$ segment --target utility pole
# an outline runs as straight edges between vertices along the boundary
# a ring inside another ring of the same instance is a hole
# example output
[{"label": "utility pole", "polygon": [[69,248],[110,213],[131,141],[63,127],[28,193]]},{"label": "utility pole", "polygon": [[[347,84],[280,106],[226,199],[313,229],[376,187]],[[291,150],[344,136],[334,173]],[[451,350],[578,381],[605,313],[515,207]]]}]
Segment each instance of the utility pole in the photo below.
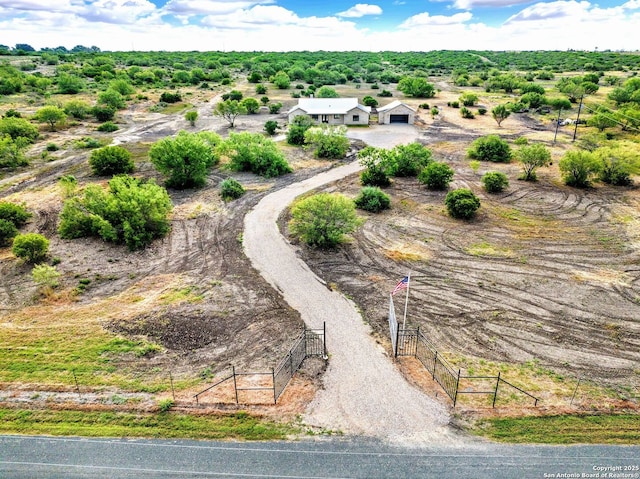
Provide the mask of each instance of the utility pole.
[{"label": "utility pole", "polygon": [[576,138],[578,125],[581,111],[583,103],[584,94],[582,94],[580,100],[579,108],[577,117],[575,125],[573,137],[572,142],[574,142]]},{"label": "utility pole", "polygon": [[560,117],[562,109],[560,106],[560,108],[558,112],[558,114],[554,136],[553,143],[555,143],[559,126]]}]

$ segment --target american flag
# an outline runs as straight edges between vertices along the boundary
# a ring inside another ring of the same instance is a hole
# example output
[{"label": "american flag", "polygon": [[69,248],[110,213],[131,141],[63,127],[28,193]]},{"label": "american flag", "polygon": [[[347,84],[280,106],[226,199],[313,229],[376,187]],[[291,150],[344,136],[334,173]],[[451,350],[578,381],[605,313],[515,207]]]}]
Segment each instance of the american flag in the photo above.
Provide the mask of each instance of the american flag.
[{"label": "american flag", "polygon": [[404,289],[408,288],[409,282],[409,277],[405,276],[402,280],[398,282],[391,294],[394,295],[398,292]]}]

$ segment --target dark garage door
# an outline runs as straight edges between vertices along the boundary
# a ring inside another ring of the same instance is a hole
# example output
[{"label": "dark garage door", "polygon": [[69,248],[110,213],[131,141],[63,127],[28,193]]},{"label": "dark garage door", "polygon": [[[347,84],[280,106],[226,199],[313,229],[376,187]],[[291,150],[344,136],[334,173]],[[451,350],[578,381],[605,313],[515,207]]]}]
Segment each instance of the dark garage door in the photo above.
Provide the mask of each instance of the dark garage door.
[{"label": "dark garage door", "polygon": [[394,114],[390,115],[390,123],[409,123],[409,115],[392,115]]}]

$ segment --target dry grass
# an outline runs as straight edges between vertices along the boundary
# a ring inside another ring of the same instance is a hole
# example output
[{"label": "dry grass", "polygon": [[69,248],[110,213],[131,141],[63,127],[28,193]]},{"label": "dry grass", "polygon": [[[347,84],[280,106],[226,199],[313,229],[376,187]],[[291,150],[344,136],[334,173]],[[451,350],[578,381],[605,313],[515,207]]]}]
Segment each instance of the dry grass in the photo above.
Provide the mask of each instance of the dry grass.
[{"label": "dry grass", "polygon": [[411,261],[427,262],[432,256],[432,252],[427,248],[419,244],[405,243],[391,245],[383,250],[384,255],[388,258],[396,262]]},{"label": "dry grass", "polygon": [[629,274],[621,271],[617,271],[602,269],[594,271],[578,271],[576,270],[572,271],[572,278],[577,281],[583,281],[609,285],[630,287],[632,280]]},{"label": "dry grass", "polygon": [[[161,351],[161,347],[147,340],[126,339],[103,328],[103,324],[113,319],[126,320],[159,306],[184,301],[197,301],[199,296],[185,285],[185,279],[179,275],[159,275],[146,278],[118,295],[86,303],[73,302],[74,296],[67,291],[57,293],[39,304],[5,314],[0,322],[0,338],[4,351],[0,361],[0,380],[18,383],[73,384],[72,370],[84,386],[117,386],[128,390],[151,391],[165,390],[168,386],[166,374],[154,369],[152,365],[137,364],[136,370],[118,366],[121,361],[145,357]],[[177,387],[183,387],[193,380],[186,377]]]}]

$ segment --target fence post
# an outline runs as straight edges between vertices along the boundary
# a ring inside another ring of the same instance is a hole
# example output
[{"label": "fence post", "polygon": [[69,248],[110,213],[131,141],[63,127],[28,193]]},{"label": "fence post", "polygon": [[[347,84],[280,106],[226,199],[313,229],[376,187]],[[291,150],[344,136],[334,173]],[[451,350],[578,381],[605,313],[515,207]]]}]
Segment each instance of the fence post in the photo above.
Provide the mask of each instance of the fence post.
[{"label": "fence post", "polygon": [[172,393],[172,397],[175,402],[175,392],[173,380],[171,371],[169,371],[170,382]]},{"label": "fence post", "polygon": [[434,364],[432,374],[432,379],[436,380],[435,379],[435,373],[438,357],[438,351],[436,350],[434,358]]},{"label": "fence post", "polygon": [[420,327],[418,326],[416,331],[415,348],[414,353],[414,357],[417,357],[418,355],[418,344],[420,337]]},{"label": "fence post", "polygon": [[75,370],[72,370],[72,373],[76,387],[76,390],[79,395],[80,393],[79,386],[77,378],[75,372]]},{"label": "fence post", "polygon": [[495,408],[495,406],[498,390],[500,379],[501,372],[499,371],[497,379],[496,384],[493,401],[493,403],[492,407]]},{"label": "fence post", "polygon": [[570,406],[571,406],[575,397],[579,386],[581,381],[581,378],[579,378],[578,382],[574,391],[570,402]]},{"label": "fence post", "polygon": [[235,394],[236,404],[239,404],[238,392],[237,385],[236,375],[235,370],[235,366],[232,366],[232,372],[233,376],[234,388]]},{"label": "fence post", "polygon": [[[394,356],[396,359],[398,356],[398,352],[399,334],[399,326],[396,320],[396,332]],[[404,337],[404,331],[403,333],[403,339]]]},{"label": "fence post", "polygon": [[453,402],[453,407],[455,408],[457,401],[458,392],[460,377],[460,370],[459,368],[457,378],[456,385]]},{"label": "fence post", "polygon": [[326,343],[327,338],[326,335],[326,321],[324,321],[323,324],[323,359],[328,359]]},{"label": "fence post", "polygon": [[274,404],[277,404],[276,386],[275,377],[275,371],[273,367],[271,368],[272,372],[272,380],[274,395]]}]

